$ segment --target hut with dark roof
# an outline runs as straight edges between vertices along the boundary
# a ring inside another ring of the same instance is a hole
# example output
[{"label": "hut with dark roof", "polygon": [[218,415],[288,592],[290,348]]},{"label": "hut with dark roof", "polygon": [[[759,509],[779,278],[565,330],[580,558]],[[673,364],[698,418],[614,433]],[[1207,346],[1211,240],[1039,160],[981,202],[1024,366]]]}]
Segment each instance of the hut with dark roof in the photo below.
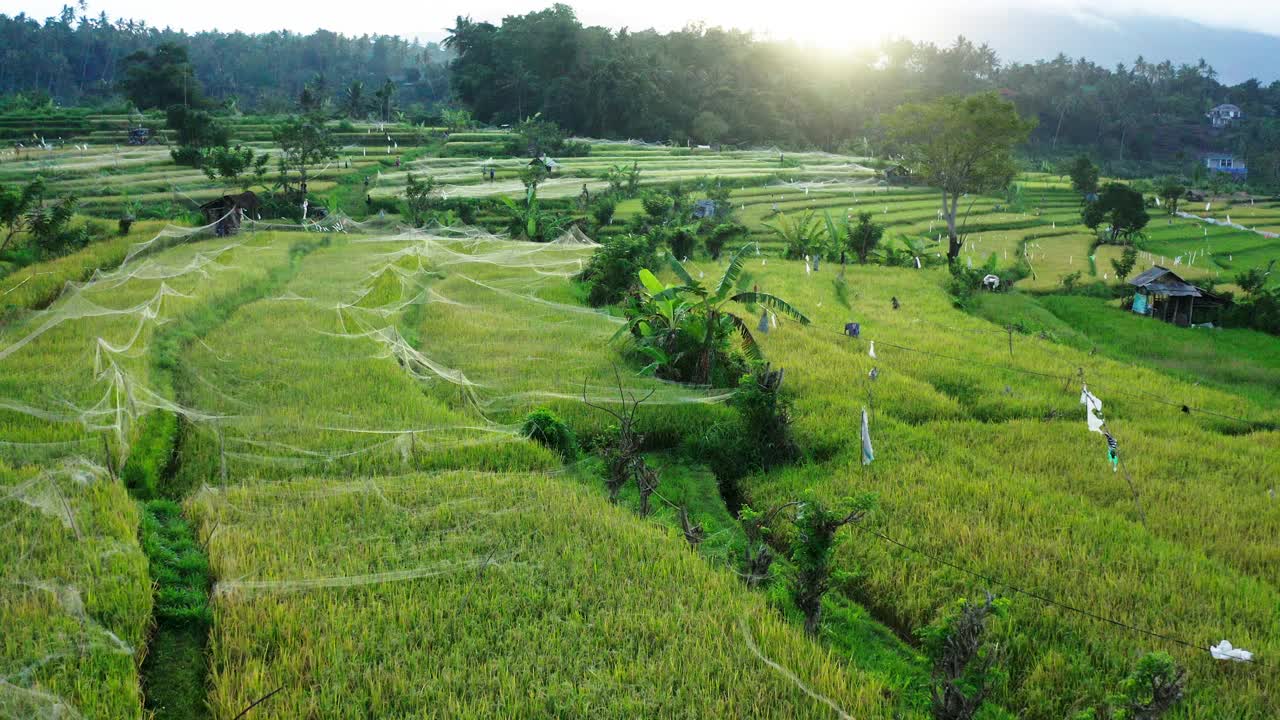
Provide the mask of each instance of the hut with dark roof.
[{"label": "hut with dark roof", "polygon": [[1136,289],[1132,308],[1133,312],[1183,326],[1196,325],[1198,319],[1202,322],[1209,322],[1217,318],[1218,312],[1227,302],[1224,298],[1187,282],[1171,270],[1160,266],[1154,266],[1128,281]]},{"label": "hut with dark roof", "polygon": [[206,224],[215,225],[215,235],[220,236],[225,236],[237,233],[245,216],[255,214],[261,205],[256,193],[248,191],[234,195],[225,195],[205,203],[199,208],[204,217]]}]

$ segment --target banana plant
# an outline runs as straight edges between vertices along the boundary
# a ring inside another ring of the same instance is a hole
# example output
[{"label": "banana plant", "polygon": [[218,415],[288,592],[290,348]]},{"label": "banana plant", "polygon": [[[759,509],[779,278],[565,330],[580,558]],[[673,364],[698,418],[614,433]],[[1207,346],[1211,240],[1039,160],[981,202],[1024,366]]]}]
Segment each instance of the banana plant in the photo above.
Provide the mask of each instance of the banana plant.
[{"label": "banana plant", "polygon": [[829,211],[824,211],[823,215],[827,233],[827,242],[834,251],[840,251],[842,261],[844,257],[843,251],[850,235],[850,225],[849,218],[845,215],[840,215],[838,219],[833,219]]},{"label": "banana plant", "polygon": [[[731,307],[735,302],[749,308],[759,305],[808,325],[810,319],[786,301],[772,294],[746,290],[740,287],[746,279],[743,271],[748,248],[743,246],[734,254],[718,282],[713,286],[707,286],[694,279],[680,261],[671,255],[667,256],[668,263],[678,279],[678,284],[666,286],[648,269],[641,270],[639,276],[645,299],[628,310],[629,322],[620,332],[630,329],[640,348],[654,362],[653,369],[660,374],[682,375],[675,369],[685,357],[697,360],[689,375],[694,383],[707,384],[713,380],[718,356],[736,333],[741,351],[752,361],[763,361],[763,354],[747,322]],[[659,352],[646,352],[646,346]]]},{"label": "banana plant", "polygon": [[547,242],[563,231],[570,220],[541,210],[536,193],[536,185],[531,185],[528,189],[524,205],[519,204],[505,196],[499,197],[508,216],[508,226],[510,234],[514,237],[522,236],[533,242]]},{"label": "banana plant", "polygon": [[784,214],[777,223],[761,223],[772,230],[787,246],[786,258],[791,259],[798,259],[821,252],[823,243],[821,235],[823,230],[821,221],[816,217],[813,211],[809,210],[796,217],[789,218]]}]

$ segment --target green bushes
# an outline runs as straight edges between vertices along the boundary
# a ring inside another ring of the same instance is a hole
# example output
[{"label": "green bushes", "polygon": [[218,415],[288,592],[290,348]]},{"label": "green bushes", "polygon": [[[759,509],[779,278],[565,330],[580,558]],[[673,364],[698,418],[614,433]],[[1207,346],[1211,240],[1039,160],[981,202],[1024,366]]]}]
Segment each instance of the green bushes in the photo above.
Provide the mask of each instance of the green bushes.
[{"label": "green bushes", "polygon": [[749,231],[747,227],[737,222],[724,222],[713,227],[705,237],[704,244],[708,254],[713,260],[718,260],[724,248],[729,242],[745,238]]},{"label": "green bushes", "polygon": [[1135,669],[1120,685],[1120,690],[1109,699],[1114,709],[1112,716],[1115,720],[1158,720],[1174,707],[1184,696],[1186,673],[1167,653],[1157,652],[1144,655]]},{"label": "green bushes", "polygon": [[1002,684],[1008,676],[999,665],[998,647],[988,642],[988,623],[991,618],[1005,618],[1009,604],[1007,599],[988,599],[982,602],[973,602],[962,598],[942,612],[935,621],[917,632],[926,653],[934,662],[934,686],[931,691],[933,716],[938,720],[969,720],[976,716],[992,686]]},{"label": "green bushes", "polygon": [[604,227],[611,224],[617,207],[617,197],[610,195],[604,195],[595,199],[591,204],[589,208],[589,212],[592,218],[598,227]]},{"label": "green bushes", "polygon": [[560,417],[548,409],[537,409],[527,415],[522,426],[522,433],[559,454],[565,462],[572,462],[578,455],[578,443],[575,433]]},{"label": "green bushes", "polygon": [[650,361],[645,370],[665,379],[721,387],[733,387],[746,371],[748,361],[760,362],[764,358],[746,320],[737,314],[736,306],[744,306],[749,313],[762,305],[766,312],[780,313],[803,324],[809,324],[808,317],[782,299],[772,294],[739,289],[748,281],[743,269],[746,247],[737,251],[713,288],[694,279],[676,257],[667,257],[681,284],[667,287],[646,268],[639,273],[644,292],[625,309],[635,351]]},{"label": "green bushes", "polygon": [[792,462],[799,457],[800,451],[791,434],[791,401],[781,394],[783,371],[771,371],[765,367],[742,381],[731,402],[740,415],[745,443],[743,460],[748,460],[751,466],[765,470]]},{"label": "green bushes", "polygon": [[656,263],[655,251],[649,239],[642,236],[627,234],[607,240],[591,258],[577,279],[586,284],[588,291],[588,302],[593,306],[598,307],[618,302],[636,285],[639,271]]}]

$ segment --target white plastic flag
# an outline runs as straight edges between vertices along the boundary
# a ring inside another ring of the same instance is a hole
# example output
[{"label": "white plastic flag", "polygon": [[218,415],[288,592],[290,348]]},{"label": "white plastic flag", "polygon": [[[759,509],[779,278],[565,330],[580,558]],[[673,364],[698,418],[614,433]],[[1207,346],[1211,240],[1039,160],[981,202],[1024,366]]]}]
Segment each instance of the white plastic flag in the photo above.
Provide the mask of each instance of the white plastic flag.
[{"label": "white plastic flag", "polygon": [[[1210,648],[1211,655],[1214,659],[1221,660],[1239,662],[1247,662],[1252,660],[1253,653],[1244,649],[1233,647],[1231,643],[1224,639],[1217,645]],[[865,426],[865,410],[864,412],[864,428]]]},{"label": "white plastic flag", "polygon": [[861,426],[862,465],[870,465],[874,458],[874,454],[869,432],[868,414],[866,408],[862,407]]},{"label": "white plastic flag", "polygon": [[1089,431],[1101,433],[1104,422],[1102,415],[1102,401],[1095,396],[1084,385],[1081,396],[1080,403],[1086,405],[1086,415]]}]

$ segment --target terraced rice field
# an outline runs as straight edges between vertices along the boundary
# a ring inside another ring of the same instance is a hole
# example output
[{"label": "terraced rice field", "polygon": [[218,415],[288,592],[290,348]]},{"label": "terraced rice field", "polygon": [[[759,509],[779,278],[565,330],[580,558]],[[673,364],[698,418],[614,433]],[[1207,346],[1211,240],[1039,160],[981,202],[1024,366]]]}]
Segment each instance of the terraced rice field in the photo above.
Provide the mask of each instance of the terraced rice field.
[{"label": "terraced rice field", "polygon": [[[157,207],[171,215],[194,211],[198,205],[229,191],[219,183],[211,182],[200,169],[175,165],[170,155],[163,117],[148,117],[141,121],[156,130],[152,142],[144,146],[128,146],[128,129],[138,121],[125,116],[90,116],[82,122],[62,124],[50,118],[10,122],[9,131],[25,147],[16,150],[11,143],[0,155],[0,183],[18,182],[38,174],[45,179],[52,194],[73,194],[80,199],[82,212],[113,218],[118,217],[130,203]],[[345,131],[336,125],[331,131],[340,148],[338,160],[313,170],[309,190],[323,195],[334,189],[340,177],[368,172],[377,180],[376,169],[393,161],[425,141],[436,130],[402,125],[360,123]],[[275,182],[275,160],[278,150],[272,141],[270,118],[245,118],[228,122],[235,142],[273,156],[268,184]],[[36,127],[35,137],[24,131]],[[364,211],[361,206],[345,210]],[[0,134],[6,130],[0,121]]]},{"label": "terraced rice field", "polygon": [[[5,505],[23,542],[10,546],[0,616],[28,630],[1,658],[0,715],[139,717],[143,703],[137,669],[146,652],[151,592],[135,507],[114,473],[148,452],[164,416],[179,421],[175,458],[157,481],[162,493],[183,495],[214,572],[208,706],[213,717],[231,716],[276,686],[288,687],[256,712],[268,717],[327,716],[365,717],[442,712],[452,717],[541,716],[551,707],[606,716],[763,713],[765,717],[827,717],[830,703],[872,718],[914,713],[897,680],[828,653],[741,587],[735,577],[690,553],[676,536],[609,505],[599,490],[562,473],[559,459],[518,432],[524,408],[548,403],[565,411],[584,432],[604,422],[576,398],[612,403],[614,359],[606,344],[617,320],[574,303],[565,279],[592,250],[580,245],[533,246],[473,232],[456,236],[262,232],[234,238],[173,238],[6,327],[2,337]],[[674,436],[721,416],[718,393],[655,383],[622,369],[627,392],[658,391],[644,421]],[[771,662],[798,673],[811,696]],[[577,357],[547,351],[566,343],[576,346]],[[476,664],[495,668],[477,685]],[[530,362],[558,370],[529,375]],[[498,336],[511,341],[501,354],[492,350]]]},{"label": "terraced rice field", "polygon": [[[1187,698],[1172,717],[1268,719],[1279,705],[1280,507],[1273,494],[1280,461],[1275,338],[1254,334],[1207,341],[1195,362],[1222,366],[1204,378],[1181,363],[1189,331],[1140,320],[1143,353],[1124,343],[1124,325],[1088,326],[1110,307],[1026,306],[1027,335],[959,311],[945,291],[946,270],[824,265],[817,273],[776,257],[780,244],[764,225],[782,214],[867,211],[888,226],[885,243],[920,236],[939,254],[936,195],[927,189],[881,187],[855,158],[768,152],[716,153],[600,143],[589,158],[568,160],[546,194],[575,195],[614,162],[640,161],[646,184],[706,176],[773,183],[733,191],[738,216],[752,229],[751,281],[790,300],[814,320],[808,327],[786,321],[758,337],[769,360],[785,371],[803,463],[745,477],[738,489],[755,508],[792,500],[808,489],[830,500],[872,491],[877,506],[839,548],[830,626],[814,641],[777,610],[784,589],[750,592],[735,577],[724,537],[713,560],[689,551],[678,530],[611,505],[588,463],[567,467],[519,426],[529,409],[552,407],[590,444],[613,420],[587,403],[616,407],[617,391],[650,397],[638,417],[653,447],[671,449],[727,420],[726,391],[658,382],[625,363],[616,340],[617,312],[585,307],[571,279],[595,247],[567,240],[537,246],[475,229],[304,231],[254,225],[234,239],[176,231],[139,246],[156,228],[0,279],[12,310],[0,328],[0,520],[12,539],[0,552],[0,626],[21,629],[0,643],[0,717],[139,717],[149,710],[139,669],[149,647],[156,559],[139,539],[139,497],[179,499],[211,570],[208,672],[195,703],[226,719],[263,697],[253,717],[925,717],[927,672],[906,639],[955,599],[995,592],[1012,598],[1011,617],[994,625],[1010,677],[994,690],[991,717],[1059,718],[1102,703],[1144,651],[1167,650],[1189,669]],[[1047,291],[1070,271],[1110,281],[1107,248],[1091,263],[1074,196],[1050,177],[1026,176],[1021,199],[973,197],[963,263],[1012,265],[1023,252],[1035,273],[1022,284]],[[1274,241],[1249,232],[1156,217],[1143,242],[1143,263],[1178,257],[1189,278],[1222,278],[1275,256]],[[511,182],[522,161],[504,160],[499,183],[482,183],[477,158],[419,158],[408,163],[472,198]],[[1087,431],[1079,398],[1084,385],[1103,400],[1122,463],[1112,468],[1102,436]],[[1259,664],[1221,663],[1206,648],[1224,638],[1257,654]],[[875,616],[863,644],[851,647],[840,609]],[[876,461],[860,464],[861,408],[869,409]],[[730,534],[726,508],[715,498],[705,523]],[[724,262],[693,261],[694,277],[717,277]],[[401,176],[384,172],[376,193],[391,196]],[[659,492],[682,491],[677,462]],[[841,335],[845,322],[861,322],[860,340]]]}]

